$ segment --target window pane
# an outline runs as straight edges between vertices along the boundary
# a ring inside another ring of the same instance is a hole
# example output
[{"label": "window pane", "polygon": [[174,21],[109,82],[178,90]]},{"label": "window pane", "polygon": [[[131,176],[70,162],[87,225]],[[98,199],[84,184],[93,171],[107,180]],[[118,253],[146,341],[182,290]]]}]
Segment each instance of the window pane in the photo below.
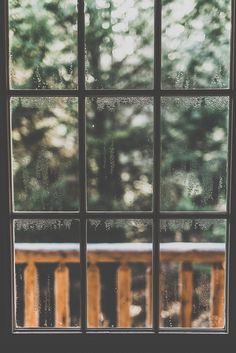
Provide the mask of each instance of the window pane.
[{"label": "window pane", "polygon": [[154,0],[87,0],[85,17],[86,25],[86,61],[87,65],[86,72],[86,84],[88,88],[107,89],[111,88],[116,89],[127,89],[152,88],[153,84],[153,56],[154,10]]},{"label": "window pane", "polygon": [[87,247],[88,253],[87,257],[88,261],[87,277],[88,283],[88,327],[150,327],[152,324],[152,317],[151,313],[152,307],[152,220],[125,219],[107,220],[91,219],[88,222],[88,243]]},{"label": "window pane", "polygon": [[88,178],[88,208],[91,210],[150,210],[152,206],[152,123],[153,108],[152,98],[145,97],[141,98],[100,98],[87,100],[87,114]]},{"label": "window pane", "polygon": [[77,17],[76,0],[9,0],[9,29],[10,51],[10,80],[12,88],[27,89],[75,89],[77,85]]},{"label": "window pane", "polygon": [[20,220],[19,219],[14,221],[15,241],[15,279],[16,291],[15,295],[16,311],[16,327],[63,327],[80,326],[80,256],[79,252],[80,248],[79,220],[66,219],[62,220],[48,219],[32,220],[34,219]]},{"label": "window pane", "polygon": [[225,264],[226,220],[175,220],[161,220],[160,250],[161,258],[160,285],[160,326],[169,328],[178,327],[213,328],[224,328],[225,322]]},{"label": "window pane", "polygon": [[13,161],[14,189],[14,202],[15,210],[20,211],[24,210],[29,211],[78,210],[78,106],[76,98],[11,98],[12,127]]},{"label": "window pane", "polygon": [[227,139],[228,131],[229,101],[228,97],[182,97],[175,98],[163,98],[161,106],[162,132],[161,181],[161,206],[162,210],[196,210],[225,211],[226,207],[227,167],[227,161],[228,143]]},{"label": "window pane", "polygon": [[227,88],[229,84],[230,55],[231,5],[231,0],[219,0],[215,1],[209,0],[202,1],[196,0],[163,0],[162,19],[162,87],[175,89],[202,88]]}]

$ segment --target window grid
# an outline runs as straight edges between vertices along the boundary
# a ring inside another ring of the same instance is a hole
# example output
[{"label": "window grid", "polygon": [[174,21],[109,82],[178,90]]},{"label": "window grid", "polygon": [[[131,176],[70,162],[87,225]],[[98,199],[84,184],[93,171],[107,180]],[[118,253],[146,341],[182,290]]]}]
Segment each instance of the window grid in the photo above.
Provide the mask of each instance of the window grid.
[{"label": "window grid", "polygon": [[[227,219],[226,255],[226,272],[227,276],[226,297],[226,318],[230,323],[230,327],[235,328],[235,320],[233,312],[236,306],[233,293],[229,293],[229,270],[235,263],[235,258],[232,251],[229,259],[230,248],[233,249],[236,242],[232,231],[236,229],[235,208],[233,202],[236,189],[232,182],[232,176],[236,176],[236,164],[233,160],[231,152],[235,150],[235,143],[232,138],[233,133],[236,137],[236,126],[233,122],[236,112],[236,56],[235,33],[236,1],[232,0],[231,62],[230,71],[230,88],[213,90],[208,89],[180,90],[161,90],[161,0],[155,0],[154,67],[154,90],[85,90],[85,75],[84,8],[84,1],[78,1],[78,57],[79,65],[78,74],[79,86],[78,90],[10,90],[8,74],[7,57],[8,49],[7,30],[8,26],[7,13],[7,0],[3,0],[0,5],[0,26],[1,33],[0,62],[1,78],[0,83],[1,99],[0,103],[1,125],[0,135],[1,142],[1,173],[1,193],[0,212],[2,216],[1,223],[1,234],[10,234],[10,237],[1,236],[1,267],[6,269],[7,273],[12,273],[13,262],[9,254],[13,252],[13,239],[12,224],[14,218],[79,218],[82,236],[80,245],[81,267],[81,329],[83,333],[91,331],[132,331],[136,332],[153,331],[157,333],[161,331],[169,332],[168,335],[174,331],[183,333],[190,330],[185,328],[171,330],[158,328],[159,316],[159,300],[153,300],[153,329],[87,329],[86,324],[87,319],[86,292],[86,273],[87,269],[86,254],[86,222],[88,218],[147,218],[153,220],[153,298],[158,298],[159,288],[159,273],[158,269],[159,255],[159,225],[161,219],[170,218]],[[12,191],[12,186],[10,182],[10,159],[5,156],[10,157],[9,122],[9,104],[10,98],[16,96],[38,97],[45,96],[51,97],[58,96],[79,97],[79,154],[80,212],[14,212],[11,199]],[[160,210],[160,102],[162,96],[204,96],[226,96],[230,97],[229,144],[227,208],[227,212],[168,212]],[[153,189],[153,211],[139,212],[92,212],[86,210],[86,161],[85,98],[94,96],[150,96],[154,98],[154,124]],[[0,292],[0,308],[5,312],[9,307],[13,308],[13,296],[8,295],[13,287],[13,277],[10,282],[3,278],[5,285],[4,290]],[[0,328],[5,335],[9,335],[9,328],[12,327],[13,318],[8,313],[6,321],[0,320]],[[195,332],[222,331],[215,329],[196,329]],[[56,329],[36,329],[50,332]],[[18,331],[32,331],[25,329],[18,329]],[[68,329],[68,332],[77,330]],[[231,231],[232,237],[228,236]]]}]

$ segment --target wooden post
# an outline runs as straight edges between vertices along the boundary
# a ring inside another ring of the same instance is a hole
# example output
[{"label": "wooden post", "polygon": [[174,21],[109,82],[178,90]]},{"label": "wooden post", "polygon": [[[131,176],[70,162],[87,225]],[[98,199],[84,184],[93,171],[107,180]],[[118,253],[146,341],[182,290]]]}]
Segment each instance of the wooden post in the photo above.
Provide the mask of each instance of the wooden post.
[{"label": "wooden post", "polygon": [[161,315],[164,308],[165,290],[165,275],[164,271],[163,266],[162,267],[160,263],[159,280],[159,326],[162,327],[164,326],[163,319]]},{"label": "wooden post", "polygon": [[180,291],[181,312],[180,315],[180,323],[181,327],[191,327],[192,325],[192,308],[193,286],[193,277],[192,264],[188,262],[183,262],[180,271],[179,283]]},{"label": "wooden post", "polygon": [[152,267],[150,266],[148,266],[146,270],[146,327],[151,327],[152,325],[152,302],[153,298],[152,287]]},{"label": "wooden post", "polygon": [[64,264],[62,263],[56,268],[55,273],[54,283],[55,303],[55,326],[58,327],[68,327],[70,324],[70,319],[69,296],[69,271],[68,267]]},{"label": "wooden post", "polygon": [[225,309],[225,274],[224,267],[222,263],[217,263],[213,265],[211,275],[211,299],[210,303],[211,307],[211,326],[214,327],[218,327],[223,328],[225,325],[224,311]]},{"label": "wooden post", "polygon": [[29,262],[24,271],[24,326],[27,327],[38,327],[39,325],[39,291],[38,276],[38,272],[36,266],[33,262]]},{"label": "wooden post", "polygon": [[99,327],[100,303],[101,301],[101,291],[100,272],[98,266],[95,264],[90,264],[87,271],[88,291],[88,326],[91,327]]},{"label": "wooden post", "polygon": [[130,311],[131,301],[131,270],[127,264],[121,264],[118,269],[117,272],[117,314],[118,318],[117,325],[119,327],[130,327],[131,325]]}]

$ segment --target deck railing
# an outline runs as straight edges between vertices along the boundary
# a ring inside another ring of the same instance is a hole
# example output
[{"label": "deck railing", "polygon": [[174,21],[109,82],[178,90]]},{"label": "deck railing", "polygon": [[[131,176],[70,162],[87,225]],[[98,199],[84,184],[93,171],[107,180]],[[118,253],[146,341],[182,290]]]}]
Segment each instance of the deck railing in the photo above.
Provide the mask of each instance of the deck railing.
[{"label": "deck railing", "polygon": [[[104,243],[102,244],[88,244],[87,249],[88,269],[87,273],[88,285],[88,327],[99,327],[99,314],[101,310],[101,284],[99,263],[118,263],[117,276],[117,327],[131,327],[130,307],[132,295],[131,290],[131,264],[141,263],[145,264],[146,272],[146,326],[150,328],[152,321],[152,245],[148,243]],[[70,316],[69,293],[70,281],[68,264],[80,262],[79,245],[74,243],[15,243],[15,258],[16,264],[25,264],[24,275],[24,327],[39,327],[39,289],[37,264],[48,263],[57,265],[54,273],[55,327],[70,327]],[[224,314],[225,280],[224,276],[225,252],[225,245],[221,243],[175,243],[161,243],[160,248],[160,263],[176,262],[180,264],[179,278],[180,322],[180,327],[192,327],[193,279],[193,264],[211,264],[210,327],[224,327]],[[160,284],[162,292],[165,285]]]}]

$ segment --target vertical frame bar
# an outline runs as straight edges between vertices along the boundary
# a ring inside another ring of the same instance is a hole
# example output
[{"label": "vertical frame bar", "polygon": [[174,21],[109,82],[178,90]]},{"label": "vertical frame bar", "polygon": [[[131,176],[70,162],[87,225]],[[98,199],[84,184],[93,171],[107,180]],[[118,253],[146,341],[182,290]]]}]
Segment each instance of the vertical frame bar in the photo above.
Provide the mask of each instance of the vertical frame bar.
[{"label": "vertical frame bar", "polygon": [[229,198],[229,208],[228,210],[230,218],[230,223],[228,226],[228,255],[226,279],[227,291],[226,297],[228,330],[232,341],[236,332],[236,319],[235,315],[236,309],[236,304],[235,300],[236,294],[236,284],[235,275],[233,270],[236,266],[236,258],[235,254],[236,244],[236,201],[236,162],[235,158],[236,150],[236,140],[235,142],[236,134],[236,42],[235,44],[236,36],[236,0],[232,0],[232,20],[231,43],[231,69],[230,76],[231,78],[230,83],[232,91],[231,114],[230,132],[231,136],[231,146],[230,167],[229,171],[230,177],[229,192],[228,196]]},{"label": "vertical frame bar", "polygon": [[160,229],[160,176],[160,128],[160,116],[161,94],[161,6],[161,0],[155,0],[154,15],[154,144],[153,167],[153,210],[154,214],[153,219],[153,328],[156,334],[158,333],[159,327],[159,292],[160,294],[159,285],[160,259],[159,235]]},{"label": "vertical frame bar", "polygon": [[79,99],[79,147],[79,168],[80,206],[80,228],[81,232],[80,249],[80,257],[81,279],[81,329],[84,334],[86,332],[87,324],[87,273],[86,250],[86,240],[87,236],[86,221],[86,138],[85,107],[85,35],[84,4],[84,0],[78,0],[78,22],[77,26],[78,30],[78,77],[79,93],[78,91]]},{"label": "vertical frame bar", "polygon": [[8,0],[2,0],[0,3],[0,166],[1,164],[0,173],[0,240],[0,268],[2,269],[0,272],[0,316],[5,319],[0,319],[0,335],[4,338],[0,341],[4,343],[4,339],[9,339],[12,329],[14,320],[13,307],[13,300],[12,291],[13,287],[12,264],[12,226],[9,215],[11,208],[10,156],[9,143],[9,104],[7,92],[9,88],[8,61]]}]

